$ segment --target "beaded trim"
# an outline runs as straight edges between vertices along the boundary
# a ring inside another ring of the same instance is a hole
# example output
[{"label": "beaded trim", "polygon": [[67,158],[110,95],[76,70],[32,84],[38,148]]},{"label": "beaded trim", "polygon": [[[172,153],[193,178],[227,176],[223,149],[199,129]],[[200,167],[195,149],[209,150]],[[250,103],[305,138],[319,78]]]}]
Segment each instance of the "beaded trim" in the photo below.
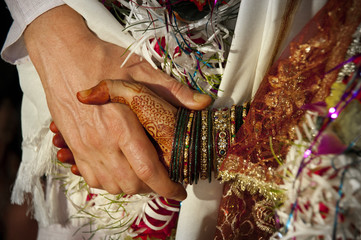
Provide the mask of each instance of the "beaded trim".
[{"label": "beaded trim", "polygon": [[[280,189],[278,185],[272,182],[266,182],[266,179],[276,175],[275,171],[271,167],[266,171],[262,168],[248,161],[247,168],[247,175],[239,172],[231,172],[227,170],[223,171],[219,173],[222,182],[232,181],[232,189],[236,194],[240,190],[244,191],[247,190],[252,194],[258,193],[263,196],[266,200],[271,201],[279,201],[283,202],[285,198],[285,190]],[[227,159],[232,159],[236,162],[240,161],[238,156],[229,155]]]},{"label": "beaded trim", "polygon": [[[353,39],[346,53],[345,59],[348,59],[359,54],[361,54],[361,25],[359,25],[357,29],[353,35]],[[341,82],[347,77],[351,76],[356,70],[356,65],[354,62],[350,62],[346,64],[345,64],[338,73],[338,76],[336,82]]]}]

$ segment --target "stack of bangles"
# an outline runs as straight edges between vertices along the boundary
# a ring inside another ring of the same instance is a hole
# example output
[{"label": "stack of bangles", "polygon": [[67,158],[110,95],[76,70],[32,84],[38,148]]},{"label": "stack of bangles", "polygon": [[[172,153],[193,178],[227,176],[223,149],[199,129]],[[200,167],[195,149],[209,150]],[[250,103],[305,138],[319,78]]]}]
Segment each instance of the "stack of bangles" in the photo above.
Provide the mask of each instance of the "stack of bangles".
[{"label": "stack of bangles", "polygon": [[179,108],[177,114],[174,138],[171,159],[169,169],[169,176],[173,181],[188,184],[197,183],[199,178],[211,182],[213,173],[214,177],[218,179],[219,167],[225,158],[229,146],[233,143],[236,133],[243,123],[249,109],[249,104],[246,103],[241,106],[234,105],[230,108],[225,108],[196,111],[183,108]]}]

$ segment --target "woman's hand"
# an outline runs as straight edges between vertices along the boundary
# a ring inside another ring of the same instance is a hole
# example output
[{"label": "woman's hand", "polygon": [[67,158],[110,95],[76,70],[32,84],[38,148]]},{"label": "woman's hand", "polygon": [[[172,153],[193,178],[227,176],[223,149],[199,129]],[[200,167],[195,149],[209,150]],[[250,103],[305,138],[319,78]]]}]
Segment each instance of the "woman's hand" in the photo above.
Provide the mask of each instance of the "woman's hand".
[{"label": "woman's hand", "polygon": [[45,13],[36,19],[29,25],[24,34],[25,43],[32,61],[41,79],[45,92],[49,109],[55,123],[72,153],[79,171],[90,187],[105,189],[112,194],[121,193],[132,194],[153,191],[167,198],[182,200],[186,197],[186,192],[180,184],[173,183],[158,158],[157,153],[134,112],[127,106],[123,104],[111,104],[96,106],[85,105],[79,102],[76,97],[77,92],[95,85],[103,79],[121,79],[142,83],[167,101],[176,106],[183,106],[193,109],[202,109],[212,102],[208,96],[199,94],[187,88],[159,70],[156,70],[138,56],[132,56],[123,68],[119,68],[126,56],[124,48],[102,41],[88,29],[82,17],[68,6],[64,5],[53,9]]}]

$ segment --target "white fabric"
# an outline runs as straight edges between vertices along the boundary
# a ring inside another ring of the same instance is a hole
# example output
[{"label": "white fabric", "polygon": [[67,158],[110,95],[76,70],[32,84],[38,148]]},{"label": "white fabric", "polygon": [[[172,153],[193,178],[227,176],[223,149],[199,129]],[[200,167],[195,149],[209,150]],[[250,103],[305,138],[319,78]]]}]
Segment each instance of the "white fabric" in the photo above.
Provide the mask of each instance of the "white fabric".
[{"label": "white fabric", "polygon": [[5,0],[11,14],[11,15],[14,20],[10,29],[7,37],[3,47],[1,55],[4,60],[10,63],[16,64],[21,59],[27,56],[27,53],[22,35],[27,25],[40,15],[48,10],[63,4],[65,3],[61,0]]},{"label": "white fabric", "polygon": [[207,240],[212,239],[215,233],[218,214],[218,209],[223,190],[223,184],[221,184],[217,181],[213,181],[209,184],[207,180],[198,181],[198,184],[188,186],[186,190],[188,195],[186,200],[182,202],[180,214],[178,221],[176,240]]},{"label": "white fabric", "polygon": [[52,135],[49,130],[50,116],[45,99],[45,94],[38,76],[34,67],[28,58],[22,65],[17,65],[19,74],[21,88],[25,91],[23,97],[23,102],[21,112],[22,119],[27,119],[22,122],[23,141],[22,152],[22,162],[18,171],[18,176],[13,189],[12,200],[14,203],[21,204],[24,202],[24,193],[33,193],[33,201],[39,203],[34,206],[35,216],[41,226],[50,222],[58,222],[57,215],[52,218],[47,210],[52,209],[56,202],[52,201],[46,201],[43,192],[43,187],[40,178],[47,173],[51,173],[55,166],[51,160],[55,158],[54,148],[51,143],[52,141]]},{"label": "white fabric", "polygon": [[105,236],[100,236],[97,234],[93,235],[93,232],[79,231],[80,230],[76,227],[71,227],[69,226],[65,227],[59,224],[55,224],[48,227],[39,227],[37,240],[83,240],[88,239],[101,240],[105,239]]},{"label": "white fabric", "polygon": [[[222,81],[220,98],[216,102],[217,106],[237,103],[250,98],[257,88],[264,75],[269,59],[268,53],[271,52],[286,2],[281,0],[265,1],[243,0],[240,9],[236,27],[236,33],[233,40],[230,54],[228,60],[224,77]],[[49,165],[39,169],[37,163],[43,163],[44,159],[39,158],[50,151],[46,146],[46,141],[50,141],[48,128],[50,119],[50,115],[46,105],[45,97],[37,74],[29,59],[25,58],[18,67],[20,75],[21,84],[24,94],[23,111],[23,122],[24,150],[23,161],[15,187],[13,196],[17,202],[21,202],[22,191],[38,192],[36,199],[46,207],[44,199],[39,188],[41,182],[36,182],[37,189],[33,187],[32,175],[39,176],[44,172],[53,170]],[[202,181],[199,185],[187,187],[188,197],[182,204],[177,234],[177,240],[193,240],[211,239],[214,233],[222,186],[215,181],[212,185]],[[96,0],[87,0],[85,5],[83,0],[66,0],[65,2],[81,14],[86,19],[89,26],[102,39],[127,48],[133,41],[132,37],[123,33],[121,26],[103,6]],[[296,16],[291,34],[296,34],[307,20],[323,5],[325,0],[303,1]],[[55,217],[54,205],[48,207],[53,210],[49,212],[38,210],[38,218],[42,225],[62,220]],[[10,52],[15,60],[18,56],[15,50]],[[54,231],[51,229],[45,230],[42,226],[41,233]],[[54,194],[50,200],[55,200],[61,197]],[[46,136],[41,142],[40,136]],[[22,180],[24,176],[29,177]],[[316,7],[312,6],[317,3]]]}]

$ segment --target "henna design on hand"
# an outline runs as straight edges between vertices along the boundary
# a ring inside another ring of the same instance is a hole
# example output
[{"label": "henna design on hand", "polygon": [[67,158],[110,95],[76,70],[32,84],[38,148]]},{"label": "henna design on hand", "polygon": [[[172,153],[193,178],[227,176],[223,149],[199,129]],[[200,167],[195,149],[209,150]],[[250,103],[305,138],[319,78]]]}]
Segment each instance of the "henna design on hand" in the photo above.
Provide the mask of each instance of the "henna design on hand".
[{"label": "henna design on hand", "polygon": [[[104,80],[91,89],[80,92],[76,95],[82,103],[98,105],[108,103],[108,102],[126,104],[137,116],[140,122],[154,140],[159,146],[161,151],[159,154],[160,158],[168,168],[170,163],[176,117],[177,109],[173,106],[158,96],[142,84],[126,81],[116,80],[118,81]],[[71,169],[73,173],[79,175],[75,162],[71,161],[68,153],[61,149],[62,154],[58,154],[59,161],[67,163],[73,164]],[[50,128],[55,129],[56,127],[53,122]],[[56,128],[56,133],[60,133]]]},{"label": "henna design on hand", "polygon": [[128,105],[137,116],[140,122],[150,135],[158,144],[162,152],[161,157],[167,167],[169,166],[173,141],[175,121],[176,108],[158,96],[142,84],[124,81],[120,81],[117,83],[121,84],[122,91],[127,92],[122,96],[114,96],[110,93],[111,102],[116,102]]}]

